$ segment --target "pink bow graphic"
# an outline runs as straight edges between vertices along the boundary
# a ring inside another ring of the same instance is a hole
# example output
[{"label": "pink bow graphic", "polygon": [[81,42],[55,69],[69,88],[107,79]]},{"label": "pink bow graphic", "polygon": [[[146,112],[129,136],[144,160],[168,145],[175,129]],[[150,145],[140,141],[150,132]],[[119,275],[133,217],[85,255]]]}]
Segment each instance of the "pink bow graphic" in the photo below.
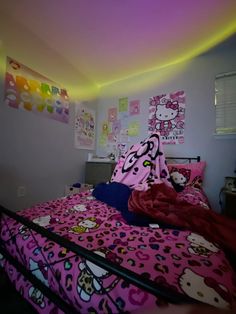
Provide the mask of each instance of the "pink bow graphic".
[{"label": "pink bow graphic", "polygon": [[166,104],[166,108],[169,108],[173,110],[177,110],[179,107],[178,103],[173,103],[170,101],[169,100]]}]

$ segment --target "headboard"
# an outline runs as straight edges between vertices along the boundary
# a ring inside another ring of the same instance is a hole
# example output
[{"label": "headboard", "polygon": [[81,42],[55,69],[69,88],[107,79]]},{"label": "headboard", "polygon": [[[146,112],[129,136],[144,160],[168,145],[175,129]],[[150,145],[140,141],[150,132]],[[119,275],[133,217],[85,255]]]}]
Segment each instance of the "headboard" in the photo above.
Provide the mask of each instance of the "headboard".
[{"label": "headboard", "polygon": [[184,161],[186,164],[186,162],[190,163],[194,161],[195,162],[200,162],[201,159],[200,156],[196,156],[198,157],[166,157],[167,162],[168,164],[168,160],[172,160],[173,162],[173,160]]}]

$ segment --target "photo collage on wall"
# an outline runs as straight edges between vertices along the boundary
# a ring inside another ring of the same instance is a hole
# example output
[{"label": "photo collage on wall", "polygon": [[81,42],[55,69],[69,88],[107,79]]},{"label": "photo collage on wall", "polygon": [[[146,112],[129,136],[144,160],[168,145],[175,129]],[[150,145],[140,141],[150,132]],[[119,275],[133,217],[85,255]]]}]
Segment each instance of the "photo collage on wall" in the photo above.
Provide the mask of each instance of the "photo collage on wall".
[{"label": "photo collage on wall", "polygon": [[130,137],[134,137],[139,136],[140,130],[140,123],[138,117],[140,114],[140,100],[129,100],[127,96],[119,99],[117,106],[112,106],[107,109],[107,115],[106,120],[103,121],[100,128],[99,141],[99,145],[105,148],[108,154],[111,153],[115,154],[117,158],[125,151],[126,151]]},{"label": "photo collage on wall", "polygon": [[162,144],[180,144],[184,143],[184,137],[185,115],[185,92],[181,90],[176,92],[167,94],[163,94],[156,96],[150,98],[149,103],[149,112],[148,129],[148,133],[159,132],[161,136]]},{"label": "photo collage on wall", "polygon": [[16,61],[9,57],[7,57],[7,61],[5,79],[4,102],[9,107],[33,113],[39,115],[62,122],[67,123],[69,122],[69,98],[66,90],[60,87],[54,82],[45,77],[24,65]]}]

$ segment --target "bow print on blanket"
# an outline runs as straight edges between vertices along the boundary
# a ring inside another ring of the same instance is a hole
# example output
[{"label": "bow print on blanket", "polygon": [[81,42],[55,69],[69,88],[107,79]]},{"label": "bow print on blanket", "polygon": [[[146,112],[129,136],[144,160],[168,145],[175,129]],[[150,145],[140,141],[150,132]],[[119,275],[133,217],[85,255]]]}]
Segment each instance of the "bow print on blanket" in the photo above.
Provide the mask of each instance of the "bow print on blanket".
[{"label": "bow print on blanket", "polygon": [[111,181],[119,182],[124,184],[128,186],[133,189],[145,191],[153,184],[165,183],[166,185],[171,186],[169,173],[165,162],[165,158],[159,134],[158,133],[154,133],[147,138],[139,143],[132,146],[126,153],[122,155],[115,168],[112,176]]}]

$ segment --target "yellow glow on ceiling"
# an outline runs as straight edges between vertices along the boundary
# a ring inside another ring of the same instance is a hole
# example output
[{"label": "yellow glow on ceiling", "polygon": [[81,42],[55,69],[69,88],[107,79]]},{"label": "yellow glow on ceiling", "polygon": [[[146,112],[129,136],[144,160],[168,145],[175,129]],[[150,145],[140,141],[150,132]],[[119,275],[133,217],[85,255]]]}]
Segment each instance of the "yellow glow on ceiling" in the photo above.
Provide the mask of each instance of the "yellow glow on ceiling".
[{"label": "yellow glow on ceiling", "polygon": [[173,66],[169,66],[161,68],[157,72],[156,70],[147,72],[145,75],[138,75],[132,78],[128,83],[124,80],[121,80],[115,84],[107,85],[101,88],[102,97],[120,97],[121,95],[134,94],[145,92],[147,90],[161,86],[164,86],[165,82],[169,82],[172,80],[176,80],[176,78],[189,64],[188,60],[180,63]]},{"label": "yellow glow on ceiling", "polygon": [[79,86],[75,86],[71,87],[70,85],[66,88],[68,92],[68,94],[71,100],[77,101],[80,100],[92,100],[96,99],[99,95],[100,91],[100,89],[97,85],[93,84],[95,85],[90,84],[92,85],[83,86],[82,88]]},{"label": "yellow glow on ceiling", "polygon": [[[113,80],[100,84],[85,84],[81,86],[77,85],[70,86],[70,84],[64,87],[68,90],[68,93],[72,99],[88,100],[92,100],[98,97],[101,92],[111,95],[116,95],[118,96],[125,93],[142,91],[153,86],[158,86],[171,79],[187,66],[188,61],[212,48],[232,35],[236,32],[236,19],[235,21],[230,22],[228,26],[223,28],[197,45],[192,45],[192,49],[186,49],[185,53],[180,53],[167,60],[161,64],[160,63],[153,67],[146,70],[121,77],[119,79]],[[6,55],[4,49],[4,45],[0,39],[0,73],[1,77],[5,77]]]},{"label": "yellow glow on ceiling", "polygon": [[161,70],[161,69],[169,67],[190,60],[195,57],[215,46],[226,39],[232,35],[236,32],[236,20],[235,20],[227,27],[201,43],[201,44],[197,46],[183,54],[180,54],[172,59],[163,64],[158,64],[157,66],[141,72],[122,77],[122,78],[104,83],[98,85],[99,88],[103,88],[110,85],[119,83],[119,82],[130,79],[134,79],[134,78],[147,73]]}]

